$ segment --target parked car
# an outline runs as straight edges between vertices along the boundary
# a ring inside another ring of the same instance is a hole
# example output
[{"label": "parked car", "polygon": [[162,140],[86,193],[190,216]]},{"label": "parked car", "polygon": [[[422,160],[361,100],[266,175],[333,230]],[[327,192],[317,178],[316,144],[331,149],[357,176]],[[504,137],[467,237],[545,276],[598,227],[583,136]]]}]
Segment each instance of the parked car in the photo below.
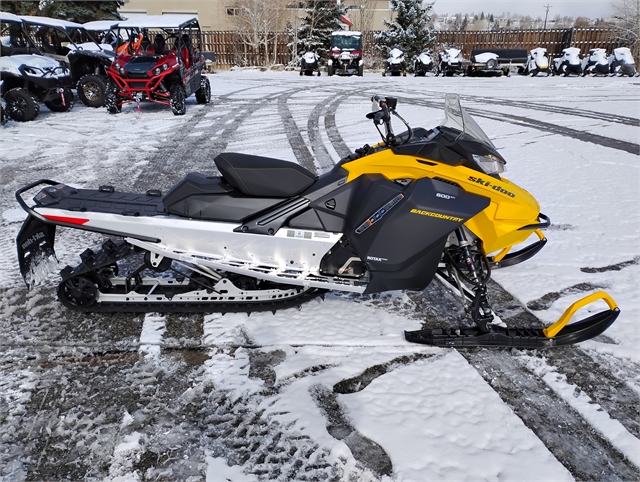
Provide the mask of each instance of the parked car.
[{"label": "parked car", "polygon": [[38,115],[40,108],[39,103],[43,102],[53,112],[66,112],[73,107],[72,79],[68,68],[56,60],[39,54],[40,53],[25,29],[22,18],[6,12],[0,12],[0,80],[2,84],[1,93],[6,105],[4,110],[9,117],[17,121],[25,122],[35,119]]},{"label": "parked car", "polygon": [[104,105],[105,97],[104,93],[107,79],[106,72],[115,57],[112,46],[106,45],[99,45],[83,26],[77,23],[45,17],[27,16],[20,16],[23,20],[30,37],[43,55],[53,58],[65,64],[69,69],[80,100],[89,107],[100,107]]},{"label": "parked car", "polygon": [[550,75],[549,60],[546,48],[539,47],[531,50],[528,55],[526,64],[518,68],[518,73],[522,75],[530,75],[535,76],[539,73],[544,72],[548,76]]},{"label": "parked car", "polygon": [[363,76],[364,70],[364,62],[362,52],[362,36],[361,32],[355,31],[337,31],[332,33],[331,42],[330,58],[327,62],[327,71],[329,76],[335,75],[354,75]]},{"label": "parked car", "polygon": [[[174,115],[183,115],[186,111],[186,99],[194,93],[198,103],[205,104],[210,103],[211,93],[209,80],[203,73],[206,63],[207,54],[202,52],[202,39],[200,27],[195,16],[177,14],[137,17],[118,23],[118,32],[123,30],[127,33],[118,37],[130,39],[125,44],[117,46],[117,50],[121,52],[107,71],[110,78],[106,91],[106,106],[109,113],[119,113],[123,104],[145,100],[170,106]],[[139,43],[132,33],[137,32],[142,36]],[[149,37],[153,34],[153,42]],[[124,51],[119,48],[125,46]]]},{"label": "parked car", "polygon": [[637,75],[636,72],[634,60],[629,48],[625,47],[621,47],[614,49],[612,54],[609,58],[610,69],[610,73],[618,75],[627,75],[630,77]]},{"label": "parked car", "polygon": [[511,67],[521,67],[527,64],[527,51],[524,49],[485,49],[473,49],[471,56],[471,64],[468,68],[467,74],[470,76],[479,75],[502,76],[500,75],[510,76]]}]

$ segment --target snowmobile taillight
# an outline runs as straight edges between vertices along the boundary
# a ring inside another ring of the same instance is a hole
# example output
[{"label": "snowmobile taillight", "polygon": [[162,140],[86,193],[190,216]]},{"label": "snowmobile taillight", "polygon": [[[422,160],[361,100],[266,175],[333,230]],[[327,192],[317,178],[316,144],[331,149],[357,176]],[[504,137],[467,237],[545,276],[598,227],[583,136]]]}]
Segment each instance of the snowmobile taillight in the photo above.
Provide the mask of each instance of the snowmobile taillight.
[{"label": "snowmobile taillight", "polygon": [[51,221],[61,222],[69,224],[83,225],[89,221],[89,219],[83,218],[75,218],[63,216],[47,215],[43,215],[43,217]]}]

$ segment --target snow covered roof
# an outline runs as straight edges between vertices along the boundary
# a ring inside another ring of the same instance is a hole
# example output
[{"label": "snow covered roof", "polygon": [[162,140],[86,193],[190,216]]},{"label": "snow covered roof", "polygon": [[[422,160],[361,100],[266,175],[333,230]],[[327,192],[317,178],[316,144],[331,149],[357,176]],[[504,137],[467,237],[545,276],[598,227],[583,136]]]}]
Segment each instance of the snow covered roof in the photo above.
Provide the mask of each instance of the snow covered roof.
[{"label": "snow covered roof", "polygon": [[191,22],[197,22],[197,17],[190,15],[173,14],[171,15],[154,15],[134,17],[128,20],[118,23],[118,27],[159,28],[179,28]]},{"label": "snow covered roof", "polygon": [[83,28],[83,25],[74,22],[46,17],[38,16],[25,16],[20,17],[27,22],[33,24],[49,26],[66,29],[67,28]]},{"label": "snow covered roof", "polygon": [[120,20],[98,20],[84,23],[83,26],[86,30],[96,31],[100,31],[109,30],[115,27],[119,24]]},{"label": "snow covered roof", "polygon": [[361,32],[357,31],[348,31],[344,30],[346,31],[338,31],[332,32],[332,35],[349,36],[361,36],[362,34]]},{"label": "snow covered roof", "polygon": [[20,17],[11,13],[5,12],[1,12],[0,10],[0,20],[5,21],[21,22],[22,21]]}]

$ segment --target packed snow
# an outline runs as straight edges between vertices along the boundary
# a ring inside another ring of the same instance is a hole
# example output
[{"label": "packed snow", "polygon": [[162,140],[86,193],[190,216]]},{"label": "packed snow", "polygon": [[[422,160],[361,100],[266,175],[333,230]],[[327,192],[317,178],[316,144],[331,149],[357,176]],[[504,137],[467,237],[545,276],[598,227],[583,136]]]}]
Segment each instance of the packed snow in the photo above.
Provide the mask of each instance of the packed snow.
[{"label": "packed snow", "polygon": [[[508,162],[506,177],[532,193],[552,222],[546,248],[523,264],[492,272],[493,279],[525,306],[542,321],[551,324],[574,301],[600,289],[607,291],[621,308],[619,319],[600,337],[578,348],[599,360],[607,358],[624,384],[640,395],[640,307],[638,293],[640,273],[640,208],[638,107],[639,95],[637,78],[382,78],[379,73],[366,73],[364,78],[299,77],[297,72],[232,71],[210,75],[213,103],[203,107],[189,97],[186,117],[174,117],[167,107],[144,103],[125,106],[117,117],[77,103],[70,113],[50,113],[43,107],[37,121],[22,124],[11,121],[0,131],[1,220],[4,261],[0,261],[0,329],[8,356],[0,372],[0,398],[8,408],[0,430],[0,454],[17,450],[11,436],[42,384],[59,380],[60,370],[36,370],[22,364],[29,349],[40,350],[41,345],[65,346],[65,332],[47,334],[48,340],[26,335],[26,327],[46,325],[51,310],[65,316],[66,308],[53,299],[54,282],[26,295],[12,245],[24,217],[13,196],[15,189],[42,177],[89,188],[109,183],[124,191],[133,189],[139,176],[144,176],[153,155],[166,151],[182,157],[184,173],[193,168],[191,154],[166,144],[176,132],[211,145],[223,139],[227,150],[281,158],[294,162],[311,155],[319,173],[340,159],[336,131],[350,151],[379,139],[366,115],[372,93],[399,96],[398,111],[413,127],[438,125],[445,93],[456,93]],[[420,329],[423,319],[411,316],[409,294],[395,291],[378,300],[337,293],[293,309],[270,313],[185,316],[184,324],[201,324],[198,349],[205,350],[206,360],[180,396],[182,406],[203,398],[213,388],[279,426],[285,437],[303,437],[315,444],[305,461],[328,463],[327,480],[400,481],[445,480],[574,480],[572,472],[501,397],[461,351],[408,344],[402,330]],[[640,471],[640,440],[551,364],[529,353],[515,353],[518,364],[574,410],[630,463]],[[114,481],[180,478],[178,473],[136,468],[153,443],[139,414],[116,407],[121,419],[103,430],[109,438],[106,472],[101,479]],[[152,392],[160,369],[170,374],[177,369],[168,349],[184,348],[186,338],[169,338],[169,318],[155,313],[127,318],[138,331],[136,344],[142,371],[132,383]],[[200,438],[198,480],[242,482],[278,478],[254,472],[257,465],[228,456],[212,439]],[[56,250],[60,265],[74,264],[87,243],[87,235],[57,231]],[[0,471],[0,480],[25,480],[32,461],[17,452]],[[359,379],[372,367],[386,367],[378,375],[345,392],[335,389],[346,380]],[[379,446],[389,460],[391,471],[369,464],[361,451],[375,453]],[[255,350],[270,356],[269,378],[254,375]],[[602,301],[578,311],[575,320],[607,307]],[[72,342],[80,346],[97,342],[89,334],[78,334]],[[544,129],[547,125],[566,128],[560,133]],[[343,95],[332,113],[326,107]],[[626,143],[613,148],[606,139]],[[206,175],[206,163],[194,167]],[[102,238],[89,235],[90,246]],[[292,146],[293,135],[304,144]],[[98,334],[108,330],[98,323]],[[327,119],[335,116],[335,129]]]}]

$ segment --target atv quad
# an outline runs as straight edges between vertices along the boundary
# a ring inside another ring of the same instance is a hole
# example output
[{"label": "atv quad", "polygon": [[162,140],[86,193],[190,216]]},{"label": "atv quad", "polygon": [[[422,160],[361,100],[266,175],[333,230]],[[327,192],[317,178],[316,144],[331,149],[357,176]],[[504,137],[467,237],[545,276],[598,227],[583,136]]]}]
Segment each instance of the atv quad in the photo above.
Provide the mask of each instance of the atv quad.
[{"label": "atv quad", "polygon": [[82,25],[72,22],[44,17],[21,16],[29,36],[35,44],[41,54],[55,59],[66,65],[69,69],[80,100],[89,107],[99,107],[104,106],[107,77],[106,72],[115,57],[112,47],[108,45],[99,45]]},{"label": "atv quad", "polygon": [[[160,15],[134,18],[118,24],[119,32],[123,30],[124,35],[117,36],[133,40],[116,48],[119,54],[107,72],[110,78],[107,87],[106,106],[109,113],[119,113],[123,104],[145,100],[170,106],[174,115],[184,115],[186,111],[186,98],[195,93],[196,101],[202,105],[210,102],[211,95],[209,79],[202,72],[206,65],[206,55],[200,52],[202,48],[201,31],[196,17],[185,15]],[[134,42],[134,32],[138,32],[139,40]]]},{"label": "atv quad", "polygon": [[55,59],[33,54],[39,52],[24,29],[22,19],[17,16],[8,13],[0,12],[0,37],[2,41],[0,63],[0,79],[2,83],[2,96],[6,104],[3,108],[3,114],[17,121],[23,122],[32,120],[36,118],[40,108],[39,103],[43,102],[53,112],[65,112],[71,109],[73,105],[72,80],[69,70]]}]

